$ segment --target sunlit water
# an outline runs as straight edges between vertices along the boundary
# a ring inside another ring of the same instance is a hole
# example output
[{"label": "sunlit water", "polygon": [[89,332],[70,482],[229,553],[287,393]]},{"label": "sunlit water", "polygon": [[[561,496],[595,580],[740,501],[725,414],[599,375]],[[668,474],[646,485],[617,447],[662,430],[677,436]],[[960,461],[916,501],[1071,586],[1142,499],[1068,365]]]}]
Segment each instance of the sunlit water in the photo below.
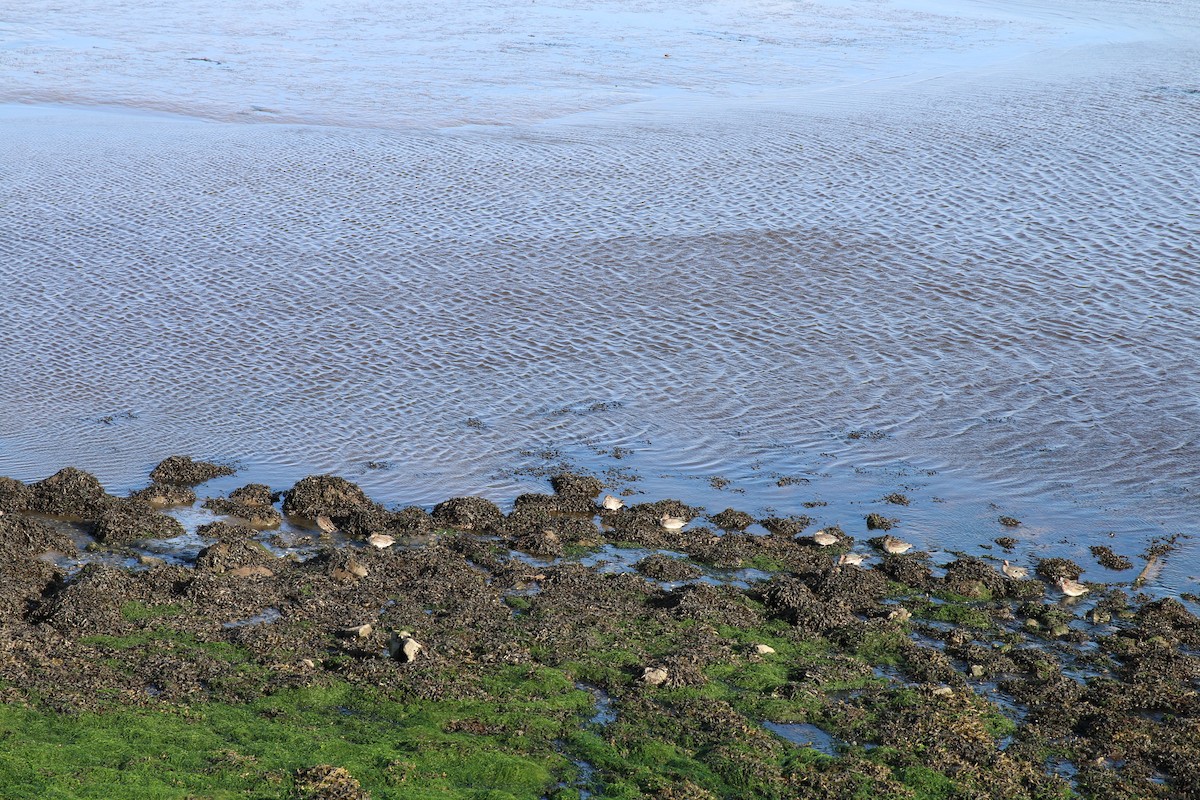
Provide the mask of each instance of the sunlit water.
[{"label": "sunlit water", "polygon": [[[607,475],[617,489],[760,513],[807,513],[861,536],[867,511],[901,518],[900,532],[926,549],[974,548],[1006,532],[1021,538],[1018,561],[1051,552],[1078,557],[1092,579],[1119,578],[1093,564],[1085,545],[1103,543],[1134,557],[1154,535],[1195,532],[1200,422],[1200,12],[1186,0],[1057,3],[839,2],[400,4],[349,2],[75,3],[51,8],[0,0],[0,473],[35,481],[70,463],[97,473],[112,492],[139,486],[155,462],[175,452],[236,461],[243,470],[229,487],[256,478],[282,489],[306,473],[339,472],[387,503],[431,503],[461,493],[501,500],[544,486],[537,471],[563,463]],[[1167,592],[1194,590],[1197,544],[1187,541],[1157,580]],[[876,502],[894,490],[911,496],[909,508]],[[1014,532],[997,524],[1002,513],[1024,521]]]}]

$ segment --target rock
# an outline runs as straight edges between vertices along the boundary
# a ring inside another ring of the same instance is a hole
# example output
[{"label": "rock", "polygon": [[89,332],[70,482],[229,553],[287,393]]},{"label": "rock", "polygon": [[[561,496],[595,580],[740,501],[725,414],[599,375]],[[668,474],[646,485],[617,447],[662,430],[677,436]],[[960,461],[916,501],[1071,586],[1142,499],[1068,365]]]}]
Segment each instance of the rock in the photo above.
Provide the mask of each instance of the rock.
[{"label": "rock", "polygon": [[894,518],[888,518],[876,513],[871,513],[866,516],[866,525],[868,530],[880,530],[887,531],[893,529],[899,520]]},{"label": "rock", "polygon": [[656,553],[645,558],[635,564],[634,569],[639,573],[655,580],[670,582],[688,581],[700,577],[703,573],[701,569],[685,561]]},{"label": "rock", "polygon": [[248,566],[238,567],[230,570],[228,574],[233,577],[240,578],[258,577],[269,578],[274,577],[274,572],[265,566],[259,565]]},{"label": "rock", "polygon": [[908,621],[912,616],[911,612],[903,606],[898,606],[888,614],[888,619],[891,620],[902,623]]},{"label": "rock", "polygon": [[315,520],[320,516],[327,516],[333,519],[372,509],[375,505],[358,486],[338,476],[326,475],[317,475],[303,478],[284,494],[283,514],[300,516]]},{"label": "rock", "polygon": [[28,510],[38,512],[83,519],[95,519],[105,510],[113,499],[107,495],[99,481],[95,476],[72,467],[68,467],[41,481],[32,484],[29,488]]},{"label": "rock", "polygon": [[30,499],[30,488],[18,480],[6,477],[0,477],[0,511],[14,512],[26,510]]},{"label": "rock", "polygon": [[641,679],[646,685],[657,686],[661,685],[668,680],[669,674],[667,670],[661,667],[645,667]]},{"label": "rock", "polygon": [[981,678],[985,675],[985,670],[983,666],[979,664],[972,664],[970,667],[970,672],[973,677],[977,678]]},{"label": "rock", "polygon": [[479,497],[457,497],[445,501],[434,507],[433,520],[436,526],[465,530],[484,531],[501,523],[504,518],[497,506],[490,501]]},{"label": "rock", "polygon": [[735,531],[739,531],[743,530],[754,523],[754,519],[750,514],[730,508],[728,508],[723,511],[709,518],[712,523],[723,530]]},{"label": "rock", "polygon": [[149,476],[154,483],[184,486],[195,486],[215,478],[235,474],[236,470],[231,467],[210,462],[194,461],[188,456],[175,455],[165,459],[156,466]]},{"label": "rock", "polygon": [[1056,623],[1051,627],[1050,632],[1053,637],[1062,637],[1068,635],[1071,629],[1065,623]]},{"label": "rock", "polygon": [[776,653],[776,650],[770,646],[765,644],[755,644],[753,650],[758,655],[767,655]]},{"label": "rock", "polygon": [[306,658],[300,659],[300,664],[307,668],[315,668],[316,664],[312,659]]},{"label": "rock", "polygon": [[950,696],[954,694],[953,688],[946,686],[942,686],[932,690],[932,693],[937,696]]},{"label": "rock", "polygon": [[1108,611],[1098,608],[1094,608],[1088,612],[1087,618],[1092,624],[1099,625],[1110,624],[1113,616]]},{"label": "rock", "polygon": [[397,632],[393,631],[389,641],[389,653],[391,657],[403,663],[413,663],[421,653],[425,651],[424,646],[413,638],[410,632],[406,631]]},{"label": "rock", "polygon": [[129,495],[130,499],[140,500],[148,503],[152,506],[158,508],[173,506],[191,505],[196,502],[196,494],[190,487],[166,484],[153,483],[149,486],[133,492]]},{"label": "rock", "polygon": [[595,477],[570,473],[561,473],[550,478],[551,485],[555,493],[561,497],[572,497],[585,499],[590,501],[599,495],[603,487],[600,481]]},{"label": "rock", "polygon": [[140,500],[122,499],[115,500],[101,513],[94,526],[93,534],[98,541],[107,544],[120,544],[143,539],[169,539],[185,535],[186,531],[179,521],[158,511],[148,503]]},{"label": "rock", "polygon": [[369,638],[374,631],[374,626],[368,623],[360,625],[348,627],[340,630],[339,635],[345,638]]},{"label": "rock", "polygon": [[[240,567],[260,566],[264,567],[278,560],[257,541],[243,540],[241,541],[220,541],[200,551],[196,561],[196,570],[220,573],[232,571]],[[260,570],[257,574],[262,574]]]},{"label": "rock", "polygon": [[781,537],[790,538],[798,535],[808,526],[813,523],[813,519],[805,515],[795,515],[787,517],[769,517],[759,520],[759,524],[771,533]]}]

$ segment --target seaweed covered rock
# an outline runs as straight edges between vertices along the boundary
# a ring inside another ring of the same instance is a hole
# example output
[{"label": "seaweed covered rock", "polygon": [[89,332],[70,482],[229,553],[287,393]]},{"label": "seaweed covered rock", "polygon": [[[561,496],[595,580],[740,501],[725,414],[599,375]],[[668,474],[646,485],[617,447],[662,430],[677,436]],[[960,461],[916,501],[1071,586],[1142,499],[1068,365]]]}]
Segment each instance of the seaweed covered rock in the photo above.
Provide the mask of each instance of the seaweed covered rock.
[{"label": "seaweed covered rock", "polygon": [[683,560],[659,554],[653,554],[635,564],[635,569],[641,574],[653,579],[666,582],[675,582],[692,580],[699,577],[703,574],[699,568]]},{"label": "seaweed covered rock", "polygon": [[915,588],[926,589],[931,587],[936,582],[931,568],[925,559],[919,556],[909,555],[899,555],[886,558],[874,568],[888,578],[899,583]]},{"label": "seaweed covered rock", "polygon": [[949,591],[962,596],[976,598],[989,596],[1002,597],[1007,593],[1009,582],[1004,575],[983,560],[964,555],[947,565],[943,583]]},{"label": "seaweed covered rock", "polygon": [[181,506],[194,504],[197,498],[195,493],[189,486],[155,483],[133,492],[129,495],[130,499],[139,500],[146,502],[155,507]]},{"label": "seaweed covered rock", "polygon": [[485,531],[500,524],[503,518],[499,508],[491,501],[478,497],[457,497],[442,502],[433,509],[433,521],[436,526],[462,530]]},{"label": "seaweed covered rock", "polygon": [[124,499],[114,501],[107,509],[103,511],[94,524],[93,533],[97,540],[106,544],[120,544],[143,539],[168,539],[184,535],[186,531],[179,521],[158,511],[148,503],[140,500]]},{"label": "seaweed covered rock", "polygon": [[107,495],[96,476],[72,467],[68,467],[31,486],[27,510],[81,519],[95,519],[106,508],[113,498]]},{"label": "seaweed covered rock", "polygon": [[331,475],[317,475],[303,478],[284,494],[282,510],[284,514],[315,519],[319,516],[327,516],[336,520],[359,511],[369,510],[375,505],[357,485],[340,477]]},{"label": "seaweed covered rock", "polygon": [[[264,547],[256,541],[243,539],[235,541],[220,541],[200,551],[196,561],[196,570],[220,573],[231,572],[243,568],[261,567],[274,572],[273,566],[278,560]],[[254,570],[255,574],[267,576],[262,570]]]},{"label": "seaweed covered rock", "polygon": [[748,513],[730,508],[728,508],[723,511],[710,517],[710,521],[719,528],[728,531],[742,531],[755,522],[754,518]]},{"label": "seaweed covered rock", "polygon": [[583,475],[568,472],[555,475],[550,479],[551,485],[555,493],[562,498],[580,498],[590,502],[599,495],[603,487],[601,482],[593,476]]},{"label": "seaweed covered rock", "polygon": [[1045,580],[1051,583],[1055,583],[1061,578],[1066,578],[1070,580],[1078,580],[1083,571],[1082,567],[1070,559],[1059,558],[1040,559],[1036,567],[1036,573]]},{"label": "seaweed covered rock", "polygon": [[768,517],[758,521],[765,529],[778,536],[791,537],[798,535],[807,527],[813,523],[813,519],[805,515],[794,515],[786,517]]},{"label": "seaweed covered rock", "polygon": [[22,482],[12,478],[0,476],[0,512],[13,512],[27,510],[31,494],[30,488]]},{"label": "seaweed covered rock", "polygon": [[210,462],[196,461],[187,456],[174,455],[165,459],[154,468],[149,476],[154,483],[192,487],[216,478],[235,474],[236,470],[231,467]]},{"label": "seaweed covered rock", "polygon": [[132,600],[140,599],[135,576],[124,570],[100,564],[88,564],[71,579],[50,592],[43,606],[37,614],[38,621],[44,622],[65,633],[108,634],[122,631],[129,626],[121,614],[122,605]]},{"label": "seaweed covered rock", "polygon": [[257,531],[249,526],[233,524],[222,521],[216,521],[199,527],[196,531],[197,535],[203,538],[226,542],[239,542],[253,539]]},{"label": "seaweed covered rock", "polygon": [[32,558],[49,551],[71,554],[76,553],[76,547],[70,536],[58,528],[40,520],[12,514],[0,515],[0,560],[3,560],[5,569],[11,569],[13,561]]},{"label": "seaweed covered rock", "polygon": [[232,491],[228,498],[210,498],[204,503],[204,507],[219,514],[245,520],[249,526],[258,529],[266,529],[278,527],[282,521],[282,515],[273,506],[273,496],[268,486],[261,484],[250,484]]}]

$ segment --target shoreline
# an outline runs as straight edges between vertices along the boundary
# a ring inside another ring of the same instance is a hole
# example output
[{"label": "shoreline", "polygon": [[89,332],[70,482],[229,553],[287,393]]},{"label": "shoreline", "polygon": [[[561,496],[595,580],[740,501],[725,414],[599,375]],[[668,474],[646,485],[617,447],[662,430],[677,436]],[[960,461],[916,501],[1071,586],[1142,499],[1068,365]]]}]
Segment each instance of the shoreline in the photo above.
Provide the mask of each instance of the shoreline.
[{"label": "shoreline", "polygon": [[[962,554],[941,566],[924,553],[888,554],[881,549],[907,497],[890,498],[895,513],[820,532],[802,512],[758,520],[734,509],[706,515],[674,499],[602,509],[603,484],[591,475],[557,474],[544,492],[521,495],[508,515],[482,498],[451,498],[432,508],[385,509],[341,477],[310,476],[282,493],[254,483],[203,502],[218,517],[192,532],[160,508],[200,503],[193,488],[229,469],[174,456],[154,470],[155,482],[130,498],[112,498],[93,477],[70,468],[34,485],[0,479],[0,544],[5,558],[2,732],[30,730],[0,762],[17,797],[34,797],[82,773],[169,793],[236,791],[255,797],[478,797],[484,785],[501,797],[848,797],[869,784],[878,797],[1189,797],[1200,791],[1194,689],[1200,677],[1200,621],[1177,601],[1092,582],[1083,598],[1065,598],[1051,581],[1081,578],[1084,568],[1064,558],[1025,564],[1030,576],[1014,579],[998,570],[1005,542],[996,542],[994,561]],[[93,749],[35,767],[71,734],[95,743],[132,723],[146,736],[107,758]],[[90,564],[70,570],[42,554],[75,547],[68,525],[45,515],[88,519]],[[186,540],[185,550],[156,550],[140,539],[149,530],[157,541]],[[843,553],[867,556],[862,566],[837,563]],[[663,527],[663,515],[688,520],[679,531]],[[184,735],[199,742],[190,750],[166,743]]]}]

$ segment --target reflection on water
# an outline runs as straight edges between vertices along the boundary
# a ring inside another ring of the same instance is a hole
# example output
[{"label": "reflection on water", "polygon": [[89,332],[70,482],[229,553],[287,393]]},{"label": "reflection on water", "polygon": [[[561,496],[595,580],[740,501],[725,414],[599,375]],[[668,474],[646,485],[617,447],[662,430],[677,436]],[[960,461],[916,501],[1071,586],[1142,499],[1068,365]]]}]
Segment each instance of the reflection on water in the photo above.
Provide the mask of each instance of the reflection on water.
[{"label": "reflection on water", "polygon": [[[538,92],[523,82],[548,63],[568,75],[570,56],[530,57],[469,99],[506,127],[447,129],[449,96],[479,75],[423,63],[434,85],[392,81],[372,105],[387,59],[356,38],[368,81],[355,82],[336,57],[312,68],[358,89],[318,91],[303,74],[279,99],[294,119],[329,122],[316,108],[371,128],[235,124],[33,107],[7,111],[0,151],[0,364],[0,474],[36,480],[69,463],[95,471],[114,492],[141,484],[153,463],[174,451],[240,462],[239,482],[257,479],[282,489],[305,473],[338,471],[385,502],[430,504],[455,494],[483,494],[503,502],[536,486],[539,471],[565,462],[607,474],[617,488],[754,512],[807,513],[858,536],[867,511],[887,511],[923,549],[975,546],[1003,533],[998,514],[1020,517],[1020,556],[1052,547],[1078,553],[1097,541],[1136,556],[1150,535],[1186,530],[1197,508],[1200,269],[1194,143],[1200,118],[1195,10],[1184,3],[1093,3],[1084,22],[1066,6],[1041,19],[995,8],[931,15],[917,3],[885,12],[852,3],[822,6],[824,37],[762,44],[758,63],[743,49],[768,32],[767,15],[702,36],[697,22],[668,54],[653,37],[674,25],[641,17],[615,70],[625,69],[638,91],[600,92],[601,63],[556,85],[537,114]],[[116,74],[85,70],[104,46],[56,39],[67,96],[49,97],[37,21],[7,16],[11,42],[0,54],[30,97],[181,110],[178,88],[205,84],[196,115],[230,119],[237,86],[265,92],[280,76],[207,46],[184,53],[166,5],[131,29],[175,43],[152,53],[119,40],[103,7],[74,10],[77,33],[136,50]],[[1197,564],[1188,544],[1159,580],[1184,589]],[[484,35],[465,44],[477,69],[497,58]],[[891,510],[871,501],[902,489],[914,504]],[[237,68],[206,83],[180,70],[225,68]],[[599,16],[588,22],[598,44],[616,23]],[[385,112],[412,97],[415,117]],[[542,125],[527,120],[603,108]],[[890,73],[902,54],[915,72]],[[985,68],[967,56],[993,52]]]}]

